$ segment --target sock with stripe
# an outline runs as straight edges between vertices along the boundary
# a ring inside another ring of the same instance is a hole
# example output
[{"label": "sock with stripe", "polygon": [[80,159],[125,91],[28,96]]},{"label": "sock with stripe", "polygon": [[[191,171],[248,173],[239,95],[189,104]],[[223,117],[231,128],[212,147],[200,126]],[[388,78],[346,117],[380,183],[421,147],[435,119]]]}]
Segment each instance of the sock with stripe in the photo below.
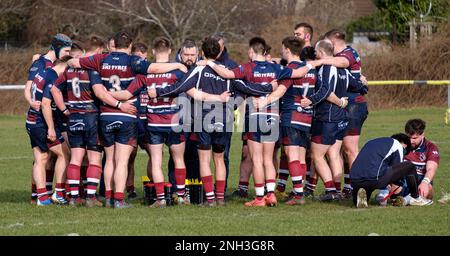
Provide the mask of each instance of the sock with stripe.
[{"label": "sock with stripe", "polygon": [[274,193],[276,184],[276,180],[274,179],[268,179],[267,181],[266,179],[266,184],[267,194]]},{"label": "sock with stripe", "polygon": [[328,181],[324,184],[325,186],[325,190],[326,194],[331,193],[336,193],[336,190],[335,185],[333,181]]},{"label": "sock with stripe", "polygon": [[42,202],[49,199],[49,194],[48,196],[47,189],[45,188],[37,188],[37,196],[39,201]]},{"label": "sock with stripe", "polygon": [[287,181],[289,177],[290,173],[289,172],[289,165],[288,160],[286,155],[283,150],[280,157],[279,171],[278,174],[278,179],[277,190],[281,192],[284,192],[286,188]]},{"label": "sock with stripe", "polygon": [[65,183],[56,183],[55,188],[56,193],[58,197],[64,197],[65,191]]},{"label": "sock with stripe", "polygon": [[31,199],[33,200],[36,200],[37,198],[37,189],[35,184],[33,182],[31,185],[31,193],[32,191],[31,195]]},{"label": "sock with stripe", "polygon": [[114,192],[114,200],[121,201],[125,200],[124,199],[124,193],[122,192]]},{"label": "sock with stripe", "polygon": [[186,168],[176,168],[174,172],[175,176],[177,191],[177,195],[181,197],[183,197],[185,194],[185,188],[186,172]]},{"label": "sock with stripe", "polygon": [[350,174],[344,174],[344,189],[347,189],[352,190],[351,180],[350,178]]},{"label": "sock with stripe", "polygon": [[293,161],[289,163],[289,169],[293,184],[293,190],[295,194],[295,197],[298,198],[303,196],[303,180],[305,176],[306,172],[306,166],[305,164],[301,164],[300,161],[296,160],[298,161]]},{"label": "sock with stripe", "polygon": [[165,193],[164,189],[165,183],[163,182],[156,182],[158,183],[154,183],[155,187],[156,194],[157,200],[161,200],[165,199]]},{"label": "sock with stripe", "polygon": [[341,182],[334,182],[335,187],[336,191],[340,191],[341,189]]},{"label": "sock with stripe", "polygon": [[259,200],[263,200],[264,198],[264,183],[257,183],[259,184],[255,184],[255,189],[256,199]]},{"label": "sock with stripe", "polygon": [[202,181],[204,189],[208,203],[210,203],[214,202],[215,197],[214,192],[213,178],[210,174],[209,176],[206,176],[202,177]]},{"label": "sock with stripe", "polygon": [[70,192],[71,196],[71,198],[77,199],[79,197],[79,193],[80,173],[80,166],[72,164],[69,164],[69,165],[67,169],[67,183],[69,184],[70,188],[71,189],[67,192]]},{"label": "sock with stripe", "polygon": [[248,181],[239,181],[239,183],[238,187],[239,191],[246,193],[248,193],[248,189],[249,183]]},{"label": "sock with stripe", "polygon": [[46,186],[47,194],[51,196],[53,193],[53,184],[54,172],[55,172],[53,168],[51,169],[46,169]]},{"label": "sock with stripe", "polygon": [[225,188],[225,180],[216,180],[216,184],[215,186],[216,190],[215,194],[217,199],[222,200],[224,200]]},{"label": "sock with stripe", "polygon": [[95,194],[97,190],[97,187],[99,183],[102,171],[100,166],[94,165],[89,165],[87,169],[87,184],[86,188],[87,192],[87,198],[91,198],[95,197]]},{"label": "sock with stripe", "polygon": [[317,178],[315,178],[311,177],[306,184],[306,188],[311,191],[315,191],[316,186],[318,181]]}]

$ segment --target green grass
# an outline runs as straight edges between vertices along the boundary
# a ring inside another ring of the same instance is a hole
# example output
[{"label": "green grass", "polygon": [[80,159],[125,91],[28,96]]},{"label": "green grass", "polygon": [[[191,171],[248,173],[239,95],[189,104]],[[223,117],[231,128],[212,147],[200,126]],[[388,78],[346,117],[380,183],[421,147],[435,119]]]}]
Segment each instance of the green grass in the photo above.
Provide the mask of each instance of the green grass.
[{"label": "green grass", "polygon": [[[0,235],[66,235],[72,233],[83,235],[306,235],[366,235],[373,233],[384,235],[450,235],[450,205],[441,205],[436,202],[430,207],[381,208],[373,204],[367,209],[355,209],[349,202],[328,204],[308,201],[303,207],[289,207],[282,205],[276,208],[254,209],[245,208],[242,200],[230,200],[226,207],[209,209],[195,206],[180,207],[169,207],[165,209],[149,209],[135,202],[133,208],[124,210],[73,208],[53,206],[41,208],[29,204],[29,197],[32,156],[28,137],[24,129],[24,116],[0,116]],[[410,118],[419,117],[427,121],[427,137],[436,143],[441,153],[441,162],[434,184],[437,198],[441,196],[442,189],[450,191],[450,126],[443,125],[444,109],[440,108],[371,112],[364,128],[361,144],[370,139],[402,131],[404,123]],[[240,157],[241,143],[238,136],[234,136],[231,153],[231,170],[229,184],[230,192],[237,187],[238,171]],[[144,173],[146,157],[142,152],[138,154],[136,181],[139,195],[142,195],[139,178]]]}]

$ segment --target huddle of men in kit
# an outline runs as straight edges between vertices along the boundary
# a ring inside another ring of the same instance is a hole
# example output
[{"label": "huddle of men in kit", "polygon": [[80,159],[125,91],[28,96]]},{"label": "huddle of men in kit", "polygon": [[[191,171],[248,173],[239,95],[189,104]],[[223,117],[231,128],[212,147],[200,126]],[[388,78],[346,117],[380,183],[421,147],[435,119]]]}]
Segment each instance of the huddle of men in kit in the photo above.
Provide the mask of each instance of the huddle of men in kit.
[{"label": "huddle of men in kit", "polygon": [[[358,155],[358,142],[362,126],[368,114],[364,95],[368,92],[367,81],[361,74],[360,58],[354,49],[345,45],[345,35],[341,31],[331,30],[311,48],[313,30],[309,24],[301,23],[295,27],[294,36],[284,38],[282,42],[283,66],[268,58],[268,46],[263,38],[255,37],[249,41],[248,62],[239,66],[229,59],[223,36],[217,35],[203,39],[201,47],[201,59],[195,42],[186,39],[177,55],[178,62],[170,62],[171,44],[167,38],[158,37],[154,40],[152,50],[156,62],[150,63],[146,58],[147,47],[141,44],[133,44],[131,36],[125,32],[119,32],[108,41],[107,53],[101,39],[94,36],[82,43],[74,43],[67,36],[59,34],[54,37],[50,51],[33,62],[24,94],[30,105],[26,125],[34,153],[32,198],[38,205],[67,204],[74,206],[126,208],[132,206],[124,199],[124,193],[133,183],[134,175],[133,166],[137,145],[146,151],[149,157],[147,172],[156,192],[156,200],[150,207],[163,207],[167,205],[165,191],[166,184],[163,172],[163,145],[167,145],[170,151],[169,176],[178,205],[190,204],[185,182],[188,177],[201,179],[207,206],[225,205],[225,194],[229,169],[229,155],[235,110],[242,105],[246,106],[239,188],[233,195],[248,197],[248,180],[253,174],[256,197],[244,205],[251,207],[276,206],[281,199],[288,205],[303,205],[307,196],[313,195],[319,174],[325,184],[325,193],[315,198],[321,201],[334,201],[352,197],[358,207],[367,206],[367,199],[374,189],[380,189],[377,199],[382,205],[389,197],[395,205],[426,205],[431,203],[431,184],[438,165],[439,155],[437,148],[424,138],[425,123],[420,120],[408,126],[406,135],[397,135],[374,142],[377,153],[367,144]],[[97,185],[104,182],[104,204],[97,199]],[[294,188],[291,194],[285,193],[286,181],[290,174]],[[346,173],[344,190],[340,192],[343,169]],[[278,168],[277,151],[281,148],[282,154]],[[215,166],[214,175],[210,167],[211,155]],[[56,179],[55,193],[52,190],[53,174]],[[403,163],[405,155],[414,165]],[[371,155],[382,156],[379,162]]]}]

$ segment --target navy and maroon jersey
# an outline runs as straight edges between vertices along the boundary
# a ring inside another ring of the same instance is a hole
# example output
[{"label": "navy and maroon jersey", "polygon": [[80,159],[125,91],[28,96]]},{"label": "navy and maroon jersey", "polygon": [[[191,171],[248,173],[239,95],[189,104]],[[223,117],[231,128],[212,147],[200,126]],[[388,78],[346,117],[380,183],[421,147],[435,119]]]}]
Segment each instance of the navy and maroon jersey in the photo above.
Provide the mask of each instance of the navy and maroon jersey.
[{"label": "navy and maroon jersey", "polygon": [[[157,88],[157,95],[160,97],[166,97],[179,94],[187,91],[192,88],[196,88],[210,94],[219,95],[226,91],[230,91],[234,96],[239,95],[244,95],[257,96],[266,95],[273,91],[271,84],[261,84],[245,83],[241,80],[222,79],[213,69],[208,66],[198,66],[187,74],[183,81],[174,86],[162,88]],[[234,107],[234,101],[230,103],[224,103],[223,111],[222,122],[229,121],[233,121],[232,116],[227,116],[233,113]],[[197,118],[202,119],[215,109],[214,103],[205,102],[202,109],[201,108],[202,113],[194,113],[194,117]],[[212,124],[219,121],[215,121],[215,119],[211,119]],[[198,108],[193,108],[195,112]]]},{"label": "navy and maroon jersey", "polygon": [[415,165],[417,172],[418,175],[425,175],[426,173],[426,163],[429,161],[433,161],[439,164],[440,156],[439,151],[436,145],[435,144],[428,140],[424,139],[420,145],[415,149],[408,154],[405,158],[405,160],[409,161]]},{"label": "navy and maroon jersey", "polygon": [[347,119],[347,110],[336,105],[326,100],[333,91],[337,97],[341,98],[347,96],[347,90],[350,89],[356,91],[367,92],[367,86],[363,85],[359,79],[355,79],[349,72],[347,69],[339,68],[329,65],[323,65],[318,72],[318,79],[319,81],[314,94],[308,97],[311,100],[314,107],[314,117],[318,120],[325,122],[339,122]]},{"label": "navy and maroon jersey", "polygon": [[[315,86],[318,80],[317,77],[317,72],[315,69],[311,69],[304,77],[297,79],[290,79],[284,80],[279,84],[288,88],[282,98],[281,109],[281,126],[291,127],[310,133],[313,114],[313,107],[302,108],[300,105],[301,100],[307,96],[311,96],[315,90]],[[305,62],[295,61],[290,63],[286,66],[293,69],[301,68],[307,64]]]},{"label": "navy and maroon jersey", "polygon": [[[150,63],[144,59],[137,56],[132,56],[126,53],[118,52],[113,52],[108,54],[99,54],[83,58],[80,59],[80,64],[83,69],[94,70],[90,74],[90,81],[94,84],[103,84],[108,91],[118,91],[127,89],[137,74],[146,74]],[[136,116],[122,112],[121,110],[103,103],[100,107],[101,118],[122,121],[137,121]],[[135,96],[128,102],[133,102],[136,107],[140,107]]]},{"label": "navy and maroon jersey", "polygon": [[[290,78],[292,75],[292,69],[288,68],[284,68],[283,66],[271,62],[263,61],[253,61],[241,65],[238,67],[232,70],[234,74],[236,79],[241,79],[247,82],[257,84],[262,84],[262,85],[271,83],[274,80],[281,80]],[[274,116],[278,117],[279,110],[277,109],[277,105],[274,101],[274,103],[268,104],[262,109],[257,109],[251,108],[248,112],[246,108],[246,116],[254,116],[258,117],[259,115],[266,116]]]},{"label": "navy and maroon jersey", "polygon": [[[349,63],[349,65],[347,69],[352,75],[354,77],[359,80],[361,76],[361,60],[359,55],[356,51],[356,50],[349,46],[347,46],[344,50],[337,54],[336,53],[336,57],[343,57],[347,59]],[[350,103],[356,102],[357,103],[366,102],[365,98],[360,94],[356,92],[350,91],[348,92],[349,102]]]},{"label": "navy and maroon jersey", "polygon": [[[46,69],[41,71],[36,74],[32,81],[31,91],[32,101],[41,101],[44,97],[52,100],[52,96],[50,90],[54,84],[58,77],[57,73],[51,68]],[[40,127],[45,127],[47,126],[41,109],[38,111],[30,107],[27,114],[27,118],[26,123],[33,126]]]},{"label": "navy and maroon jersey", "polygon": [[31,81],[32,81],[37,73],[46,69],[54,66],[52,61],[45,57],[45,55],[41,55],[36,61],[34,61],[29,69],[28,76],[28,80]]},{"label": "navy and maroon jersey", "polygon": [[[161,97],[149,99],[147,93],[147,100],[148,98],[146,116],[149,129],[154,131],[165,132],[170,131],[172,127],[180,125],[178,116],[179,108],[175,101],[176,96]],[[130,85],[127,90],[135,96],[142,95],[142,90],[146,93],[148,87],[163,88],[174,86],[184,76],[184,72],[177,70],[162,74],[158,74],[138,75],[134,81]]]},{"label": "navy and maroon jersey", "polygon": [[98,112],[97,101],[98,100],[95,95],[90,81],[89,74],[91,71],[80,69],[68,68],[58,79],[56,83],[57,88],[66,95],[67,99],[63,99],[68,104],[68,108],[70,111],[70,113],[93,113]]}]

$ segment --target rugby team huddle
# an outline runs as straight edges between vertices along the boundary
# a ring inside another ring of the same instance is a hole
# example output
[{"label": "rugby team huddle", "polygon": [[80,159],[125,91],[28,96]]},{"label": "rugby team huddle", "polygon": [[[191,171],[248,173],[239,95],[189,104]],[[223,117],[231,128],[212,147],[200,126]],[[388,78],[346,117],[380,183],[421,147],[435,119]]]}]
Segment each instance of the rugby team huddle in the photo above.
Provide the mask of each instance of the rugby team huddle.
[{"label": "rugby team huddle", "polygon": [[[364,95],[368,92],[367,81],[361,74],[361,62],[358,53],[345,43],[345,32],[334,29],[321,36],[315,46],[311,45],[313,30],[308,23],[300,23],[294,27],[294,35],[284,38],[281,43],[282,59],[272,59],[269,46],[262,37],[254,37],[249,41],[248,54],[249,61],[239,66],[229,58],[223,35],[219,34],[203,39],[199,49],[193,40],[185,39],[176,55],[176,61],[170,61],[172,43],[166,37],[156,37],[151,44],[155,62],[147,61],[147,47],[141,43],[134,43],[131,35],[124,31],[118,32],[106,42],[96,35],[79,42],[59,33],[52,40],[50,52],[36,57],[30,69],[24,95],[30,105],[26,122],[34,157],[32,176],[32,202],[40,206],[54,204],[68,204],[72,206],[127,208],[131,206],[125,199],[126,192],[129,200],[137,196],[134,190],[134,162],[138,145],[148,154],[147,173],[156,198],[150,207],[163,207],[167,205],[167,187],[176,205],[187,205],[191,203],[185,182],[194,179],[201,181],[206,206],[225,206],[225,195],[230,168],[229,159],[230,149],[242,149],[238,190],[232,195],[247,198],[250,177],[253,175],[255,198],[244,204],[249,207],[276,206],[281,200],[288,205],[303,205],[308,195],[320,201],[337,201],[354,198],[354,202],[359,193],[353,190],[349,172],[358,155],[358,145],[362,127],[368,113],[367,103]],[[230,145],[237,110],[243,119],[242,145]],[[164,143],[169,147],[168,182],[165,182],[163,167]],[[314,191],[320,175],[325,187],[324,194],[314,197]],[[289,175],[294,189],[289,193],[285,192]],[[429,186],[434,177],[423,177]],[[423,130],[408,135],[423,135]],[[215,167],[213,172],[210,166],[211,158]],[[389,194],[389,186],[383,185]]]}]

